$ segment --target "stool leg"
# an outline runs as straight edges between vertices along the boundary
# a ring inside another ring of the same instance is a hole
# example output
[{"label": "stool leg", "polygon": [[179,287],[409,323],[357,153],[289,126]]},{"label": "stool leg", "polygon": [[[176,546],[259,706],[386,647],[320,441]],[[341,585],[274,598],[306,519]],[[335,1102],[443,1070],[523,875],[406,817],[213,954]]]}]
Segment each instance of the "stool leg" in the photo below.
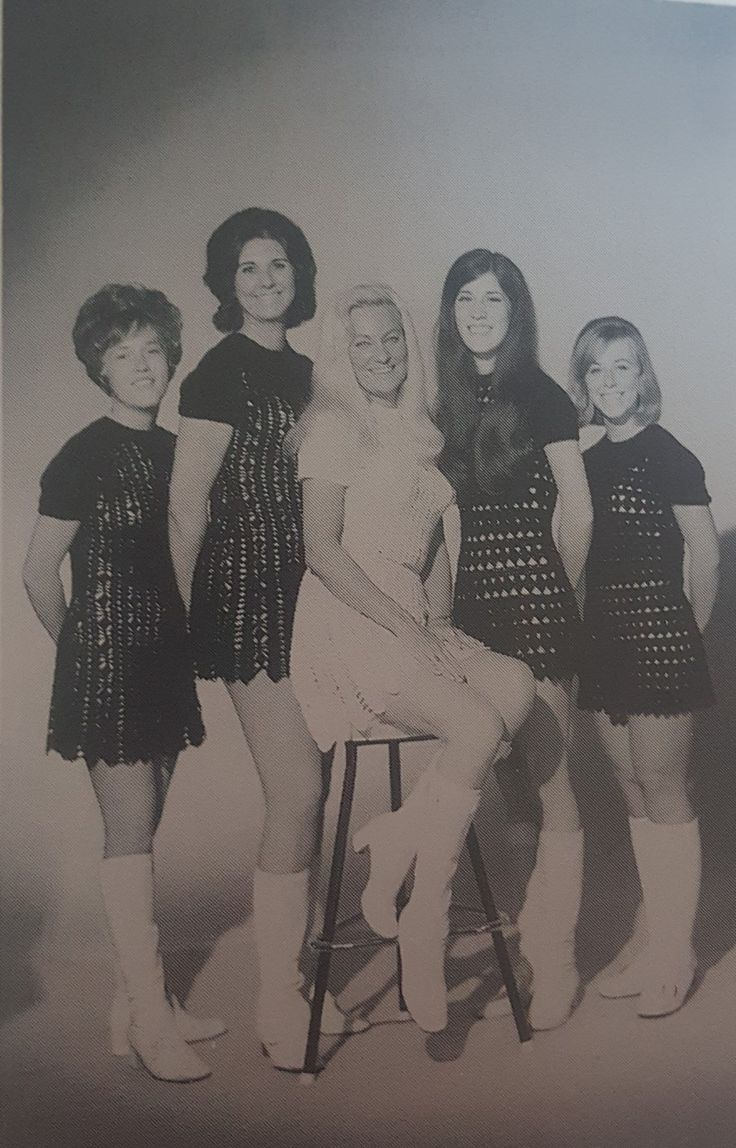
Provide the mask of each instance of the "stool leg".
[{"label": "stool leg", "polygon": [[515,1021],[520,1042],[524,1043],[532,1039],[532,1032],[520,996],[516,979],[510,959],[502,927],[488,881],[484,863],[474,826],[471,825],[466,842],[471,863],[478,888],[483,908],[489,924],[496,955]]},{"label": "stool leg", "polygon": [[331,946],[334,940],[347,845],[349,824],[353,801],[357,764],[357,745],[349,740],[346,744],[346,762],[326,900],[324,924],[319,940],[320,944],[317,961],[314,995],[312,1003],[302,1078],[306,1084],[317,1074],[319,1043],[323,1009],[327,987],[332,953]]},{"label": "stool leg", "polygon": [[[402,790],[400,748],[400,741],[392,740],[388,742],[389,762],[390,800],[392,811],[396,811],[402,806]],[[396,952],[398,999],[399,1012],[408,1012],[402,990],[402,972],[400,950],[397,943]],[[403,884],[397,898],[397,909],[400,913],[407,901],[407,895],[406,884]]]}]

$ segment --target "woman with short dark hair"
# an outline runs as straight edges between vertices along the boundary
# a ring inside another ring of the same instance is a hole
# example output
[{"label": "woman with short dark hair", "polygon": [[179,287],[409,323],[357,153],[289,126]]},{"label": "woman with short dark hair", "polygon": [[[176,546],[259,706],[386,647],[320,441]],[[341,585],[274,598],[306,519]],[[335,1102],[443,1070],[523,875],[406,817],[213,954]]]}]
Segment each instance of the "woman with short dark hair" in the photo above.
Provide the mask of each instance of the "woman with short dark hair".
[{"label": "woman with short dark hair", "polygon": [[[314,316],[315,263],[303,231],[280,213],[251,207],[232,216],[216,229],[208,242],[205,281],[220,302],[213,324],[228,335],[209,351],[181,386],[181,419],[171,491],[170,542],[179,587],[189,612],[197,675],[225,682],[257,769],[265,797],[265,820],[254,884],[254,919],[260,974],[257,1021],[261,1042],[275,1067],[293,1072],[302,1068],[309,1018],[298,965],[310,915],[310,869],[316,854],[323,807],[321,756],[308,731],[289,682],[289,663],[295,601],[304,570],[301,505],[294,464],[283,452],[283,440],[309,399],[312,363],[288,345],[287,331]],[[331,1003],[324,1021],[325,1031],[344,1031],[346,1020]]]},{"label": "woman with short dark hair", "polygon": [[[585,608],[586,656],[581,667],[578,707],[595,712],[596,724],[627,805],[631,837],[643,894],[632,937],[598,981],[599,992],[606,997],[638,996],[638,1014],[644,1017],[666,1016],[684,1004],[696,971],[692,937],[699,895],[701,864],[699,826],[690,801],[687,776],[693,740],[694,712],[713,704],[714,698],[701,633],[710,617],[716,596],[719,547],[701,464],[683,445],[659,425],[661,402],[659,385],[644,340],[635,325],[614,315],[589,322],[577,338],[572,357],[569,387],[583,423],[603,424],[606,434],[583,455],[596,514],[587,566]],[[682,578],[685,550],[689,558],[687,596]]]},{"label": "woman with short dark hair", "polygon": [[[185,614],[175,584],[166,531],[168,488],[174,453],[174,436],[155,424],[159,406],[181,356],[181,315],[162,293],[136,285],[107,285],[83,304],[73,330],[74,347],[90,378],[110,397],[110,413],[71,438],[47,467],[42,478],[39,514],[24,567],[24,579],[34,610],[58,647],[47,746],[69,761],[84,758],[103,817],[106,845],[100,871],[102,891],[122,978],[111,1014],[112,1048],[118,1056],[132,1049],[152,1075],[172,1082],[209,1076],[209,1069],[185,1043],[209,1038],[224,1030],[220,1021],[199,1021],[166,997],[153,908],[153,839],[178,753],[189,745],[200,745],[204,736],[187,639]],[[67,552],[71,557],[72,591],[68,606],[59,570]]]},{"label": "woman with short dark hair", "polygon": [[[592,508],[579,447],[576,412],[567,394],[539,367],[534,306],[523,274],[507,256],[477,248],[459,257],[447,273],[442,293],[437,340],[439,424],[446,438],[440,466],[456,488],[461,522],[461,541],[452,617],[457,626],[491,648],[525,661],[536,677],[537,700],[521,737],[529,769],[542,801],[542,825],[534,866],[519,921],[522,948],[533,973],[531,1024],[537,1029],[553,1028],[567,1020],[579,988],[574,942],[582,889],[583,842],[577,806],[568,775],[571,685],[578,663],[579,621],[573,590],[583,569],[590,536]],[[559,503],[557,539],[553,535],[553,511]]]}]

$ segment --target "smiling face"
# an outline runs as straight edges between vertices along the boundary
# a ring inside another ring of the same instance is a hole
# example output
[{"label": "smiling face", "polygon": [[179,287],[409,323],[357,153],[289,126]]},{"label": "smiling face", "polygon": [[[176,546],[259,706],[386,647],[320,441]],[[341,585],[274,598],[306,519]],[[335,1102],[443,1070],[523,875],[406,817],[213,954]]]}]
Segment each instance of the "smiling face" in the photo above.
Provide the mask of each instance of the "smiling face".
[{"label": "smiling face", "polygon": [[471,353],[479,357],[494,356],[508,333],[511,309],[509,300],[495,275],[489,271],[461,288],[456,297],[454,307],[456,325],[461,338]]},{"label": "smiling face", "polygon": [[631,339],[623,337],[598,345],[595,355],[586,372],[585,379],[591,401],[606,421],[626,423],[633,417],[639,405],[642,371],[636,349]]},{"label": "smiling face", "polygon": [[295,278],[294,269],[281,243],[271,238],[254,238],[244,244],[235,274],[235,294],[244,314],[244,326],[248,325],[249,319],[257,324],[266,323],[283,323],[287,312],[295,298]]},{"label": "smiling face", "polygon": [[134,327],[117,342],[108,347],[101,359],[101,373],[114,400],[133,411],[148,412],[157,410],[167,389],[170,378],[170,371],[165,352],[158,335],[153,327],[147,326]]},{"label": "smiling face", "polygon": [[400,312],[393,303],[360,304],[350,310],[349,355],[358,385],[370,399],[395,400],[408,374],[408,349]]}]

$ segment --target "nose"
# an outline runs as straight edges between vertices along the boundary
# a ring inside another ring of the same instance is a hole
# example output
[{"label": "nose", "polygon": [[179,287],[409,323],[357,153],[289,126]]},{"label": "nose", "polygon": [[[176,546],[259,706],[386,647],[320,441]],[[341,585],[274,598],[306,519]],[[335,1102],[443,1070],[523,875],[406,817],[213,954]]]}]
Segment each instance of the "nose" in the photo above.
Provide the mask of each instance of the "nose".
[{"label": "nose", "polygon": [[259,277],[261,287],[265,289],[271,288],[274,284],[274,277],[270,267],[261,270]]},{"label": "nose", "polygon": [[135,370],[139,373],[146,373],[149,368],[149,363],[148,358],[144,351],[140,350],[137,354],[135,360]]},{"label": "nose", "polygon": [[486,307],[482,301],[475,301],[471,309],[471,319],[476,320],[482,320],[487,318],[487,311]]},{"label": "nose", "polygon": [[371,356],[374,362],[381,364],[385,364],[389,362],[390,358],[390,354],[387,348],[382,344],[376,344],[373,349]]}]

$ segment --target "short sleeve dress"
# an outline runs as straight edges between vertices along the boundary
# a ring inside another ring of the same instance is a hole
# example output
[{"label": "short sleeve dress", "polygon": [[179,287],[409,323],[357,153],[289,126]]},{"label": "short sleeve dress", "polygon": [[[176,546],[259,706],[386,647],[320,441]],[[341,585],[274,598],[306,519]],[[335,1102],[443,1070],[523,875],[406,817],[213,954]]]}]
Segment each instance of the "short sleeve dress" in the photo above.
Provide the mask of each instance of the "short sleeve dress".
[{"label": "short sleeve dress", "polygon": [[[453,618],[458,627],[493,649],[526,662],[537,678],[570,681],[577,672],[580,638],[580,621],[574,595],[552,536],[552,519],[558,491],[544,448],[555,441],[578,441],[578,423],[574,406],[564,391],[540,369],[535,368],[514,380],[514,395],[527,421],[533,449],[506,494],[491,497],[476,485],[459,495],[461,542],[456,580]],[[493,375],[478,377],[477,401],[481,406],[495,401]]]},{"label": "short sleeve dress", "polygon": [[179,411],[184,417],[225,423],[233,428],[231,439],[210,495],[210,518],[193,579],[190,621],[196,669],[199,678],[249,682],[262,670],[275,682],[288,675],[294,608],[304,566],[300,492],[294,463],[283,454],[284,439],[309,399],[312,363],[288,347],[280,351],[266,349],[240,333],[232,333],[213,348],[182,384]]},{"label": "short sleeve dress", "polygon": [[42,478],[39,511],[43,516],[80,522],[70,549],[72,573],[71,599],[58,642],[47,745],[67,760],[83,758],[91,765],[101,760],[111,765],[174,757],[187,746],[201,744],[204,733],[196,692],[184,610],[176,585],[168,546],[167,513],[175,437],[161,427],[137,431],[104,417],[73,437],[48,466]]},{"label": "short sleeve dress", "polygon": [[[422,576],[434,535],[444,511],[454,501],[453,489],[431,460],[424,463],[411,449],[409,428],[398,410],[380,407],[376,411],[378,450],[367,452],[338,419],[325,418],[299,452],[299,479],[320,478],[346,488],[342,545],[379,588],[420,623],[426,620],[428,607]],[[316,576],[307,570],[300,590],[295,619],[291,680],[311,734],[322,750],[355,736],[369,736],[386,710],[387,695],[399,693],[402,683],[416,674],[416,662],[392,633],[338,599]],[[450,655],[460,663],[484,649],[479,643],[452,628],[437,631]]]},{"label": "short sleeve dress", "polygon": [[578,708],[606,712],[614,723],[623,725],[631,714],[672,715],[706,708],[715,701],[702,640],[683,586],[684,542],[672,507],[710,504],[702,467],[693,454],[661,426],[653,423],[625,441],[613,442],[605,436],[583,454],[594,506],[594,532],[587,565],[584,619],[586,655],[581,669]]}]

